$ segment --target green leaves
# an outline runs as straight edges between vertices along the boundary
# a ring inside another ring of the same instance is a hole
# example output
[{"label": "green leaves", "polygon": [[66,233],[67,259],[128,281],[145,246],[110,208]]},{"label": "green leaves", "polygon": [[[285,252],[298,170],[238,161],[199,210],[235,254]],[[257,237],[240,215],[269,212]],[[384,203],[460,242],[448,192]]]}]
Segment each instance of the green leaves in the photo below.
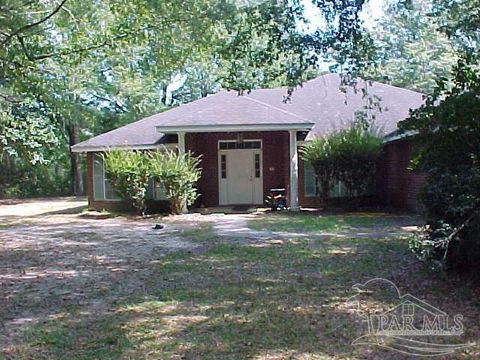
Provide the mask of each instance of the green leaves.
[{"label": "green leaves", "polygon": [[184,206],[193,204],[198,196],[195,186],[201,175],[200,164],[200,158],[194,156],[190,153],[183,154],[179,154],[173,151],[166,150],[154,152],[149,154],[151,175],[154,180],[162,184],[165,188],[171,207],[172,212],[177,214],[182,212]]},{"label": "green leaves", "polygon": [[433,94],[427,98],[425,105],[411,114],[410,118],[400,123],[401,129],[415,132],[419,151],[412,165],[426,174],[426,183],[421,197],[426,208],[428,227],[416,243],[414,250],[429,259],[436,259],[453,268],[477,268],[480,257],[480,243],[478,239],[478,233],[480,226],[480,68],[480,59],[478,51],[478,30],[480,23],[478,16],[478,0],[452,2],[439,0],[434,9],[435,13],[445,21],[443,31],[458,43],[457,48],[458,62],[451,70],[450,83],[441,77]]},{"label": "green leaves", "polygon": [[115,189],[123,199],[127,200],[142,216],[145,212],[145,201],[148,183],[150,176],[150,166],[148,154],[142,152],[125,150],[112,150],[103,154],[103,159],[106,173],[112,184]]},{"label": "green leaves", "polygon": [[389,2],[385,10],[385,15],[374,29],[369,32],[372,39],[372,48],[377,52],[373,56],[371,64],[362,72],[366,77],[427,94],[432,94],[436,86],[436,80],[440,77],[449,77],[451,68],[455,65],[458,58],[454,50],[458,44],[439,30],[442,20],[442,15],[432,15],[433,4],[437,1],[425,0],[413,1],[409,6],[401,2]]},{"label": "green leaves", "polygon": [[34,165],[38,163],[44,163],[48,161],[44,156],[43,147],[52,147],[58,145],[58,139],[54,127],[50,121],[42,116],[41,110],[37,108],[30,102],[19,102],[13,104],[13,106],[5,111],[0,112],[0,158],[5,156],[14,157],[20,157]]},{"label": "green leaves", "polygon": [[368,129],[357,123],[352,123],[350,127],[338,131],[326,136],[316,138],[305,145],[302,149],[302,155],[305,160],[311,163],[314,168],[321,185],[322,197],[326,200],[331,189],[334,185],[336,180],[344,182],[351,194],[357,196],[361,195],[366,191],[374,176],[375,172],[375,165],[381,153],[382,147],[382,142],[381,138]]},{"label": "green leaves", "polygon": [[106,173],[112,184],[122,198],[127,200],[139,213],[144,214],[146,193],[149,179],[163,185],[166,191],[172,212],[177,214],[182,212],[184,206],[192,204],[198,196],[195,186],[201,175],[200,165],[200,158],[194,156],[190,153],[182,154],[169,150],[150,152],[146,152],[126,150],[111,150],[103,154]]},{"label": "green leaves", "polygon": [[[304,21],[304,10],[300,0],[234,1],[212,0],[181,0],[150,1],[140,0],[70,1],[39,1],[3,0],[0,5],[0,106],[2,113],[0,128],[11,139],[0,144],[0,152],[23,161],[22,152],[29,159],[47,158],[52,151],[68,154],[68,146],[78,142],[67,130],[73,124],[82,140],[180,104],[191,101],[224,88],[242,91],[262,86],[288,86],[290,90],[307,78],[321,56],[337,43],[356,42],[354,48],[359,48],[358,12],[364,1],[348,0],[313,1],[325,19],[326,26],[308,32],[300,31],[298,24]],[[43,129],[51,126],[59,148],[45,139]],[[22,121],[37,129],[16,135],[15,130],[23,128]],[[34,103],[19,109],[14,103]],[[167,92],[173,96],[173,101],[167,101]],[[73,162],[62,166],[75,168]],[[186,77],[184,82],[174,80]],[[32,146],[35,142],[43,146]]]}]

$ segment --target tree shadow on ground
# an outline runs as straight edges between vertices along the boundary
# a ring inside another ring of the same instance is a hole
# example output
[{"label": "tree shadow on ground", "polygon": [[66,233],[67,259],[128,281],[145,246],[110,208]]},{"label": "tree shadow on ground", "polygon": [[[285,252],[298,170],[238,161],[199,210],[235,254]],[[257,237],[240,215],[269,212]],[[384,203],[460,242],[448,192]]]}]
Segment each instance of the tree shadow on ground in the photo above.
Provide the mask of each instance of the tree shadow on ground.
[{"label": "tree shadow on ground", "polygon": [[[138,262],[123,261],[123,270],[119,272],[113,267],[104,269],[108,275],[99,285],[93,268],[81,275],[86,279],[84,291],[90,294],[87,302],[66,298],[64,303],[56,303],[50,308],[48,320],[27,327],[24,335],[17,338],[16,344],[4,350],[6,356],[31,356],[48,359],[112,359],[129,358],[216,359],[299,358],[303,357],[369,359],[403,359],[402,355],[379,349],[352,347],[351,342],[358,336],[356,320],[344,303],[352,294],[351,285],[376,277],[385,277],[420,297],[443,302],[445,291],[456,297],[457,312],[470,309],[469,325],[478,323],[479,313],[474,312],[463,287],[451,280],[442,282],[417,264],[409,253],[404,240],[328,238],[314,240],[294,238],[274,243],[268,241],[245,244],[233,244],[220,239],[202,239],[202,251],[185,251],[140,257]],[[94,306],[103,300],[107,306]],[[67,246],[61,251],[76,251]],[[63,286],[60,280],[53,288]],[[24,253],[26,257],[35,255]]]}]

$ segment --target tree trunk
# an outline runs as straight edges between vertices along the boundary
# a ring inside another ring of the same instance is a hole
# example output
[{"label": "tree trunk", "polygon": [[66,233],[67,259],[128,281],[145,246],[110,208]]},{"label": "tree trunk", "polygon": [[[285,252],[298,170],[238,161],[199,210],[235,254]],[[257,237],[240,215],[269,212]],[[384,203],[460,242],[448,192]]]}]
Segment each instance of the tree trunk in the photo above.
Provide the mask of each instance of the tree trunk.
[{"label": "tree trunk", "polygon": [[162,91],[161,102],[163,105],[167,105],[167,96],[168,84],[163,84],[162,87]]},{"label": "tree trunk", "polygon": [[208,89],[207,85],[203,84],[201,87],[201,97],[203,98],[208,96]]},{"label": "tree trunk", "polygon": [[[71,191],[74,196],[80,196],[84,194],[84,189],[82,171],[81,166],[80,155],[77,153],[70,152],[71,174]],[[80,142],[79,128],[77,124],[73,123],[68,125],[69,145],[72,146]]]}]

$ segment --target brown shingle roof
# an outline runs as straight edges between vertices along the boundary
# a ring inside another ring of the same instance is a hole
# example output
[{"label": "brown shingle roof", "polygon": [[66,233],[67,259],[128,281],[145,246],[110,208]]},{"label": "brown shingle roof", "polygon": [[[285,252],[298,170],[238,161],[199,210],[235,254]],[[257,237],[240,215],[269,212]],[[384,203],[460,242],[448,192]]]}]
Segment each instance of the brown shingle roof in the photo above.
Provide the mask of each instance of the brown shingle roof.
[{"label": "brown shingle roof", "polygon": [[[125,146],[147,147],[161,144],[164,136],[156,130],[156,126],[180,127],[197,126],[268,125],[275,124],[280,126],[287,125],[314,123],[310,136],[323,134],[343,126],[351,119],[356,112],[364,109],[367,102],[361,91],[356,92],[350,87],[344,93],[340,89],[340,77],[336,74],[327,74],[307,82],[293,93],[290,101],[284,102],[286,88],[254,90],[248,94],[240,96],[235,92],[224,91],[143,119],[87,140],[72,147],[76,151],[87,151],[91,148]],[[423,102],[423,94],[392,86],[374,82],[368,89],[368,96],[380,99],[383,111],[376,113],[375,123],[386,134],[396,130],[398,122],[406,118],[410,109],[418,108]],[[366,83],[361,80],[359,88]]]}]

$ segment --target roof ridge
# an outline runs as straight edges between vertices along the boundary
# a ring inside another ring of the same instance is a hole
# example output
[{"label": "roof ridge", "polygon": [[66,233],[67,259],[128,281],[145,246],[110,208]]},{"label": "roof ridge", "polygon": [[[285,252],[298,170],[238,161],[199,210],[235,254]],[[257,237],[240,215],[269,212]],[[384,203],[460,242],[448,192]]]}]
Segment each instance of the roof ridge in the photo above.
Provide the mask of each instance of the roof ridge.
[{"label": "roof ridge", "polygon": [[305,118],[299,115],[294,113],[277,107],[259,100],[251,98],[249,95],[242,95],[240,96],[245,96],[245,98],[253,102],[255,102],[262,105],[284,113],[290,115],[294,116],[302,120],[313,123],[313,121]]},{"label": "roof ridge", "polygon": [[422,92],[410,89],[395,85],[390,84],[375,80],[359,78],[362,80],[366,82],[372,82],[373,84],[377,84],[383,86],[395,88],[400,90],[409,92],[422,95],[425,96],[427,96],[428,95]]}]

